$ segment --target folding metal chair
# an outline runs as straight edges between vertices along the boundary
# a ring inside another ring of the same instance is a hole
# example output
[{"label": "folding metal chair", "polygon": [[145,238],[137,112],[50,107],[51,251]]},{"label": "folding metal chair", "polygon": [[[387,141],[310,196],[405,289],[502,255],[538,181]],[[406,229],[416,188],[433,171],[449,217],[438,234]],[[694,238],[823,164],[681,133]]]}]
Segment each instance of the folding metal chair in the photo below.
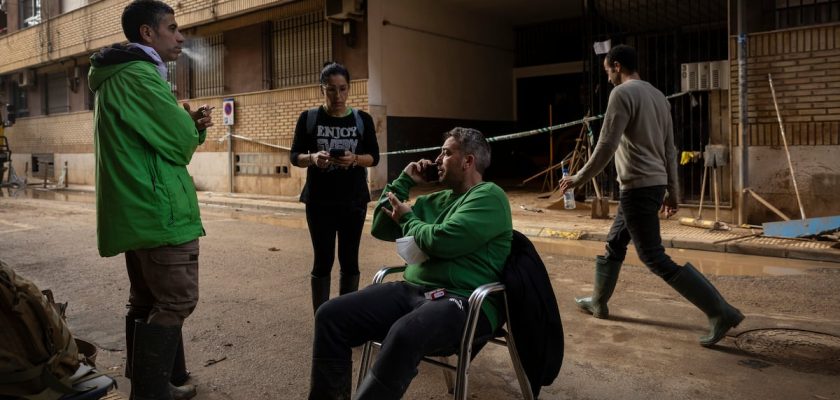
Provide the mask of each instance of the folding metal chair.
[{"label": "folding metal chair", "polygon": [[[443,368],[447,387],[449,393],[454,393],[454,400],[467,400],[469,370],[473,350],[475,345],[484,341],[507,347],[524,399],[530,400],[534,399],[529,382],[516,350],[509,318],[505,288],[501,283],[489,283],[476,288],[469,297],[468,302],[469,306],[467,319],[459,348],[454,354],[457,358],[457,364],[453,365],[447,362],[448,357],[440,357],[426,356],[421,360],[426,363]],[[475,338],[475,332],[482,305],[486,297],[495,292],[501,292],[504,300],[505,323],[491,337]],[[367,374],[371,360],[372,347],[380,347],[381,343],[373,341],[367,341],[363,347],[358,379],[359,386]],[[387,275],[405,271],[405,266],[383,267],[376,273],[373,279],[374,284],[382,283]],[[453,371],[455,375],[455,383],[453,389],[452,378]]]}]

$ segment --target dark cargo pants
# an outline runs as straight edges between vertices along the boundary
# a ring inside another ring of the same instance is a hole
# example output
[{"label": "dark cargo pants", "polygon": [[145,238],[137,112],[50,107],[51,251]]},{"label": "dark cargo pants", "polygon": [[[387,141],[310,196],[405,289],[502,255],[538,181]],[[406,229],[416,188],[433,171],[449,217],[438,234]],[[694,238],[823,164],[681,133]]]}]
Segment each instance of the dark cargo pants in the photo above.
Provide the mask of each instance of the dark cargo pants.
[{"label": "dark cargo pants", "polygon": [[198,300],[198,270],[199,240],[195,240],[179,245],[129,251],[125,253],[127,271],[130,283],[130,292],[128,308],[130,316],[145,317],[146,323],[157,325],[180,326],[195,308]]}]

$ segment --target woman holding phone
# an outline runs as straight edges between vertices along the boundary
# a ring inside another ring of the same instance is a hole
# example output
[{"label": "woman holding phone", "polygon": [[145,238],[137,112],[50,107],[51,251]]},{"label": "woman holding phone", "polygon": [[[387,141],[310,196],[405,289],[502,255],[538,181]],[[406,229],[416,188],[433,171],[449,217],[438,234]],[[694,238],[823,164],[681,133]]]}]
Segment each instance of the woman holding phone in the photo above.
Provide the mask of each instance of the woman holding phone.
[{"label": "woman holding phone", "polygon": [[358,290],[359,274],[358,254],[361,236],[370,195],[367,184],[365,168],[377,165],[379,161],[379,151],[374,124],[370,115],[363,111],[351,108],[347,104],[350,86],[349,72],[343,65],[328,61],[320,73],[320,88],[325,102],[320,106],[303,112],[297,122],[290,157],[293,165],[307,169],[307,179],[299,200],[306,204],[306,216],[314,253],[311,281],[313,311],[329,299],[332,268],[337,237],[340,272],[339,293],[344,294]]}]

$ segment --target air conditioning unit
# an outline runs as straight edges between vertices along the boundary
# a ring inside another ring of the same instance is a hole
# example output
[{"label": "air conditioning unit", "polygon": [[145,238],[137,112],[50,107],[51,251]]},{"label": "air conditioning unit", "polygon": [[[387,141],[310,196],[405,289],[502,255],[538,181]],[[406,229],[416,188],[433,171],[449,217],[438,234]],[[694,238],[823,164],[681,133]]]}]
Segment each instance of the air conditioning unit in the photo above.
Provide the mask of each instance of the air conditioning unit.
[{"label": "air conditioning unit", "polygon": [[325,5],[325,19],[330,22],[340,24],[350,20],[354,20],[359,21],[363,20],[364,14],[364,10],[362,6],[362,0],[326,0]]},{"label": "air conditioning unit", "polygon": [[698,67],[697,63],[685,63],[681,65],[681,91],[685,92],[688,91],[694,91],[699,90],[698,73]]},{"label": "air conditioning unit", "polygon": [[730,76],[729,60],[721,60],[710,62],[710,85],[709,89],[714,90],[729,90]]},{"label": "air conditioning unit", "polygon": [[26,87],[35,86],[36,82],[34,70],[29,69],[21,72],[17,73],[16,80],[18,87],[24,88]]}]

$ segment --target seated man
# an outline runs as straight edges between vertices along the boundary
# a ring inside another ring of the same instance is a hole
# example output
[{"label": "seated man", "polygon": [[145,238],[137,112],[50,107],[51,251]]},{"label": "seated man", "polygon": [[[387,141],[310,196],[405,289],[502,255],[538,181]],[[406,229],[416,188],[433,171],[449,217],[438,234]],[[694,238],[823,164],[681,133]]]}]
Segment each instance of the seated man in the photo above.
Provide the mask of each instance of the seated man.
[{"label": "seated man", "polygon": [[[417,246],[429,257],[425,262],[407,265],[403,281],[369,286],[363,290],[338,297],[322,305],[316,313],[310,394],[309,399],[350,399],[352,360],[351,348],[372,340],[381,341],[382,345],[375,363],[356,393],[355,399],[400,399],[417,372],[417,367],[424,355],[453,351],[458,348],[468,312],[467,298],[474,289],[484,284],[498,281],[511,247],[512,225],[509,202],[503,190],[493,183],[483,181],[482,176],[490,161],[490,147],[481,132],[473,129],[455,128],[445,134],[446,139],[435,162],[424,160],[410,163],[398,178],[386,187],[374,214],[372,234],[379,239],[392,241],[404,236],[413,236]],[[439,181],[447,189],[417,198],[413,207],[406,203],[410,188],[423,181],[430,169],[436,170]],[[492,333],[500,323],[500,303],[489,297],[478,323],[476,336]],[[445,294],[437,299],[425,295],[442,288]]]}]

